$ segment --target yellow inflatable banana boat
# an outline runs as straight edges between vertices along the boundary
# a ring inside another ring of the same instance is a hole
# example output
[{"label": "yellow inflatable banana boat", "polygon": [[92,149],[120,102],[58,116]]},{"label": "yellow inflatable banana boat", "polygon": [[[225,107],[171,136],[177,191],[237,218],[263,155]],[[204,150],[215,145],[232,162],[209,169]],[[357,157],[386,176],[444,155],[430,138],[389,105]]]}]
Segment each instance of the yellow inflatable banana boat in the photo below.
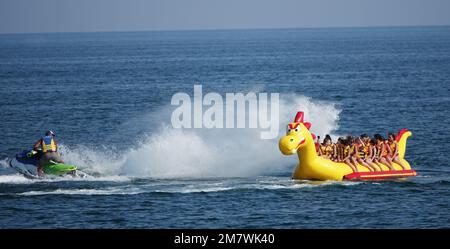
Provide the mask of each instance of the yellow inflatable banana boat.
[{"label": "yellow inflatable banana boat", "polygon": [[298,153],[299,163],[295,169],[292,178],[295,179],[320,180],[333,180],[337,181],[348,180],[378,180],[392,178],[401,178],[415,176],[416,172],[412,170],[410,165],[404,158],[406,147],[407,138],[413,134],[405,129],[400,131],[396,139],[398,143],[398,150],[399,158],[406,168],[402,169],[400,165],[393,163],[394,170],[390,170],[386,165],[381,164],[383,171],[370,172],[369,169],[361,165],[357,165],[358,172],[354,172],[347,164],[334,162],[330,160],[317,155],[316,148],[314,141],[314,135],[309,132],[311,124],[307,122],[303,122],[304,116],[304,112],[298,112],[293,123],[288,124],[287,135],[281,138],[279,142],[279,149],[285,155],[290,155]]}]

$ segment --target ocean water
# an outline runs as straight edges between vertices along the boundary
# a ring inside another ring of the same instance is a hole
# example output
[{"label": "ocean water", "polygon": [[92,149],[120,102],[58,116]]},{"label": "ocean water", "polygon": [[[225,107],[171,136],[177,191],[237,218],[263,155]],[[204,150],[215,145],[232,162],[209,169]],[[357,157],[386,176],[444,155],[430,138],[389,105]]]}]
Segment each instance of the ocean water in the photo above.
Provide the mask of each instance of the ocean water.
[{"label": "ocean water", "polygon": [[[0,132],[0,228],[439,228],[450,228],[450,110],[450,27],[406,27],[402,28],[355,28],[199,31],[33,34],[0,34]],[[368,182],[320,182],[291,180],[290,176],[297,162],[297,156],[283,157],[278,149],[278,140],[260,140],[256,129],[174,129],[170,127],[171,97],[178,92],[193,93],[193,84],[201,84],[204,92],[259,92],[280,93],[280,138],[286,125],[299,110],[306,111],[306,119],[312,123],[312,130],[318,135],[375,134],[409,128],[413,134],[407,145],[406,158],[417,171],[419,176],[405,180]],[[57,178],[30,181],[9,168],[6,162],[22,149],[30,147],[49,128],[56,132],[64,159],[92,176],[85,179]]]}]

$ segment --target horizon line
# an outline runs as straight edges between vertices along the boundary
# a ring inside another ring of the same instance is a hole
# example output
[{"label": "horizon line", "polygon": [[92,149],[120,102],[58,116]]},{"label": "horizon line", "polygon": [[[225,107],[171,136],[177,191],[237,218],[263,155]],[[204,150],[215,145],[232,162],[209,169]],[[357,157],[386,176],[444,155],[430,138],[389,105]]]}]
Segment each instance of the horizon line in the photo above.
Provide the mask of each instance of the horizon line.
[{"label": "horizon line", "polygon": [[299,29],[347,29],[352,28],[356,29],[361,28],[400,28],[439,27],[450,27],[450,24],[438,24],[434,25],[377,25],[355,26],[322,26],[300,27],[278,27],[256,28],[250,28],[252,27],[244,28],[197,28],[175,29],[160,29],[138,30],[109,30],[87,31],[55,31],[33,32],[0,32],[0,35],[15,35],[38,34],[57,34],[96,33],[122,33],[157,32],[172,32],[207,31],[224,31],[243,30],[241,31],[250,30],[276,30]]}]

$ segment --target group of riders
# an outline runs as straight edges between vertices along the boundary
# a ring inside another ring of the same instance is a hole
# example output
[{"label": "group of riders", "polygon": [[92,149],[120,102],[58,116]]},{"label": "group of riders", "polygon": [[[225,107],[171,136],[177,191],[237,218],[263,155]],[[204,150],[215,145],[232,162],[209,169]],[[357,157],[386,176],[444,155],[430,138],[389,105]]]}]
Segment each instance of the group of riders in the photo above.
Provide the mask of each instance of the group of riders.
[{"label": "group of riders", "polygon": [[349,136],[345,137],[339,137],[336,143],[333,143],[330,135],[326,135],[322,143],[317,136],[316,149],[319,156],[329,159],[335,162],[341,162],[347,164],[354,172],[358,172],[357,165],[359,164],[367,168],[372,172],[379,171],[383,171],[382,164],[386,165],[390,170],[394,170],[393,163],[400,165],[402,169],[406,169],[405,165],[401,161],[398,154],[398,145],[395,134],[391,132],[388,135],[388,139],[384,139],[383,135],[375,134],[371,139],[367,134],[363,134],[358,137]]}]

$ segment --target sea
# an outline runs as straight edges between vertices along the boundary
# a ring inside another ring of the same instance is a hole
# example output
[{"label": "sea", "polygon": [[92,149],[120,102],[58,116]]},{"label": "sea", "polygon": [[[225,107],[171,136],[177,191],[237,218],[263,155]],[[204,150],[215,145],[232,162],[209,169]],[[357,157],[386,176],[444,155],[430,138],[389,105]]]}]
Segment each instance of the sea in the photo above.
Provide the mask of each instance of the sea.
[{"label": "sea", "polygon": [[[424,27],[323,28],[123,32],[0,34],[0,228],[450,228],[450,26],[431,26]],[[406,158],[418,175],[412,178],[384,181],[315,181],[290,179],[298,161],[298,156],[283,156],[277,144],[298,111],[305,111],[305,120],[312,123],[311,131],[322,137],[329,133],[335,140],[338,136],[397,132],[405,127],[413,133],[407,142]],[[260,128],[173,128],[171,117],[176,106],[170,103],[176,93],[194,94],[194,85],[201,85],[203,94],[214,92],[225,98],[226,93],[279,93],[279,135],[273,139],[260,139]],[[18,152],[31,147],[49,129],[54,131],[63,159],[90,175],[85,178],[74,178],[69,176],[28,179],[16,172],[8,163]]]}]

